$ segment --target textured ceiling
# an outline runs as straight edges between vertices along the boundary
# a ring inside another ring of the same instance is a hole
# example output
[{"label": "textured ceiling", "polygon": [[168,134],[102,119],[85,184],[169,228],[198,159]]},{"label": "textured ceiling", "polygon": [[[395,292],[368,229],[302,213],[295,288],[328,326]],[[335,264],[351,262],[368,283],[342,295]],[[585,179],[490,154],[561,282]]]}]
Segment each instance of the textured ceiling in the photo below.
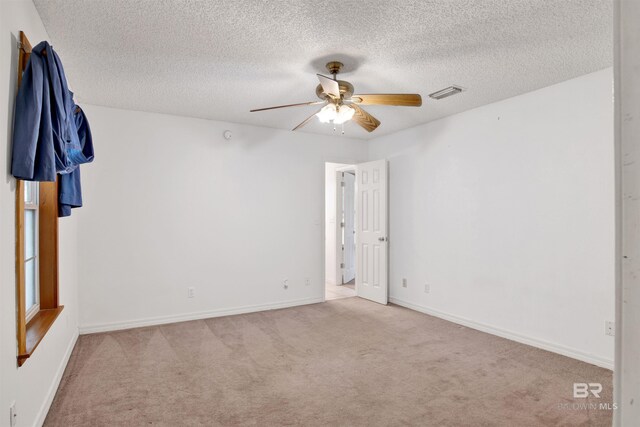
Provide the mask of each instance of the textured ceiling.
[{"label": "textured ceiling", "polygon": [[[612,0],[417,0],[409,1],[371,0],[207,1],[185,0],[34,0],[53,44],[63,60],[70,83],[80,102],[130,109],[166,113],[290,129],[314,112],[316,107],[302,107],[266,112],[248,113],[253,108],[315,100],[316,72],[326,73],[324,63],[335,58],[345,63],[346,72],[340,76],[354,85],[356,93],[421,93],[424,101],[421,108],[369,106],[365,108],[383,123],[371,136],[351,122],[344,129],[349,137],[364,138],[386,134],[612,66]],[[453,83],[469,89],[461,94],[437,102],[426,95]],[[302,131],[333,134],[332,126],[313,122]]]}]

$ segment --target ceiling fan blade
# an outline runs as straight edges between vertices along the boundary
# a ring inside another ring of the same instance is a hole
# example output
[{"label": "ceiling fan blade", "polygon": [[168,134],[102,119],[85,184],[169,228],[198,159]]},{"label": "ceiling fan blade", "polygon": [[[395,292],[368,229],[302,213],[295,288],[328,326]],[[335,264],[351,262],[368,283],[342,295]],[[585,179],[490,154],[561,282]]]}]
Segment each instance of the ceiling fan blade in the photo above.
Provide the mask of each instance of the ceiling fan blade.
[{"label": "ceiling fan blade", "polygon": [[362,105],[381,105],[404,106],[411,106],[418,107],[422,105],[422,97],[418,94],[358,94],[351,97],[352,102]]},{"label": "ceiling fan blade", "polygon": [[340,97],[340,93],[339,86],[338,82],[328,77],[324,76],[320,74],[317,74],[319,80],[325,94],[329,95],[337,99],[341,98]]},{"label": "ceiling fan blade", "polygon": [[354,103],[349,106],[355,110],[354,116],[350,119],[358,123],[362,127],[369,132],[371,132],[377,128],[381,123],[380,121]]},{"label": "ceiling fan blade", "polygon": [[322,104],[326,101],[311,101],[313,102],[309,102],[292,104],[278,106],[263,108],[250,110],[250,112],[256,112],[269,110],[276,109],[292,107],[300,106],[317,105]]},{"label": "ceiling fan blade", "polygon": [[321,111],[321,109],[320,109],[308,117],[302,122],[292,129],[292,131],[295,131],[304,126],[309,122],[315,117],[317,113]]}]

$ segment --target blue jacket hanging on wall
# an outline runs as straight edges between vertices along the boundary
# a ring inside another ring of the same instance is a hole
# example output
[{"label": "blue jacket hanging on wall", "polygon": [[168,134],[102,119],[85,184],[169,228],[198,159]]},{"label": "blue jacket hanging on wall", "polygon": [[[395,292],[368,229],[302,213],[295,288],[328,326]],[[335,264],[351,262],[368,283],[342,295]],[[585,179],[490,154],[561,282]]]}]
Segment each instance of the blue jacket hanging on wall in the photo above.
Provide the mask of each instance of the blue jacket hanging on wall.
[{"label": "blue jacket hanging on wall", "polygon": [[48,42],[43,41],[33,48],[18,92],[14,117],[14,125],[12,159],[12,175],[19,179],[33,181],[54,181],[59,173],[59,216],[69,216],[72,208],[82,206],[79,165],[93,161],[94,155],[92,138],[88,122],[83,112],[73,101],[73,94],[68,88],[66,79],[60,59]]}]

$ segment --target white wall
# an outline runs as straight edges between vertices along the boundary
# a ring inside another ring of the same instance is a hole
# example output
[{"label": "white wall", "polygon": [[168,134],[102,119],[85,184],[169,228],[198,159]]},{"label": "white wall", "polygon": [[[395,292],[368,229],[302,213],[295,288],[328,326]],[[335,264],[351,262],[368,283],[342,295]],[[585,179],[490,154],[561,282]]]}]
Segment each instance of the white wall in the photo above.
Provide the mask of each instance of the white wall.
[{"label": "white wall", "polygon": [[[393,301],[473,326],[609,367],[613,360],[613,338],[604,334],[605,321],[614,319],[614,203],[612,70],[608,69],[370,141],[370,159],[387,157],[390,161],[390,295]],[[408,288],[401,288],[402,277],[408,278]],[[423,291],[428,282],[430,293]]]},{"label": "white wall", "polygon": [[[81,331],[88,332],[321,301],[324,295],[324,177],[326,161],[352,163],[366,159],[366,143],[343,137],[330,137],[181,117],[88,106],[84,109],[92,126],[97,160],[83,171],[84,208],[74,213],[79,221]],[[230,129],[234,134],[230,141],[222,139],[224,129]],[[195,298],[187,298],[187,287],[195,287]],[[283,279],[288,279],[289,289],[283,289]],[[305,286],[305,278],[311,279],[311,285]]]},{"label": "white wall", "polygon": [[33,45],[48,37],[33,4],[27,0],[8,1],[2,0],[0,4],[0,99],[0,139],[3,147],[0,151],[0,164],[4,165],[4,178],[0,184],[0,306],[0,426],[9,426],[9,405],[15,400],[18,414],[18,426],[40,425],[43,421],[77,336],[78,329],[77,280],[75,269],[78,257],[76,245],[75,217],[61,219],[59,232],[60,270],[60,301],[65,308],[32,356],[18,369],[16,364],[15,273],[15,181],[10,175],[10,137],[13,120],[13,109],[16,86],[18,52],[16,46],[19,30],[25,31]]}]

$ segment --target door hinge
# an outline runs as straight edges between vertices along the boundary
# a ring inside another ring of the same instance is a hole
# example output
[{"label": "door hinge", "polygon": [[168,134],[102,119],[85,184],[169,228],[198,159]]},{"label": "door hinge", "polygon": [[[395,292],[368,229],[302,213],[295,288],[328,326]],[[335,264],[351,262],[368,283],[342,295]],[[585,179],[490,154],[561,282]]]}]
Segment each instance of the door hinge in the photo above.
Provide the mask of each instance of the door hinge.
[{"label": "door hinge", "polygon": [[344,268],[345,266],[344,262],[343,264],[342,262],[340,265],[340,268]]},{"label": "door hinge", "polygon": [[345,187],[345,183],[343,180],[341,183],[341,187]]},{"label": "door hinge", "polygon": [[341,228],[344,228],[345,226],[345,222],[341,222],[340,225]]}]

